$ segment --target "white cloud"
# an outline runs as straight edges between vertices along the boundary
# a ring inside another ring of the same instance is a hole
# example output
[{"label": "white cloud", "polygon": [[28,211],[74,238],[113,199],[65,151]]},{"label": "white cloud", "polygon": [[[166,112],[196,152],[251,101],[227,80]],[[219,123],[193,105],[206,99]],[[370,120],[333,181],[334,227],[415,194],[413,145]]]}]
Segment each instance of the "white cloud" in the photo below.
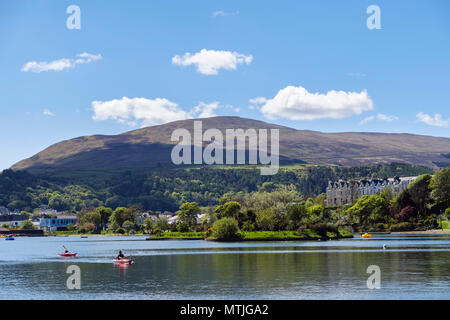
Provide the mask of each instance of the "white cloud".
[{"label": "white cloud", "polygon": [[126,124],[130,126],[135,126],[140,124],[142,126],[149,126],[161,124],[174,121],[192,118],[204,118],[216,116],[214,111],[220,107],[220,102],[215,102],[209,103],[201,102],[189,111],[182,110],[176,103],[164,98],[149,99],[145,98],[134,98],[122,97],[124,98],[107,101],[93,101],[91,104],[94,111],[93,120],[99,121],[110,120],[114,120],[122,124]]},{"label": "white cloud", "polygon": [[221,16],[225,16],[225,12],[221,10],[217,10],[219,11],[214,11],[212,14],[213,17]]},{"label": "white cloud", "polygon": [[185,119],[188,117],[188,113],[179,108],[177,104],[166,99],[162,98],[151,99],[141,98],[132,98],[124,97],[121,99],[116,99],[108,101],[93,101],[91,104],[95,114],[94,113],[93,119],[99,121],[111,119],[119,122],[120,123],[126,123],[130,125],[136,125],[136,121],[140,121],[143,126],[155,125],[173,121]]},{"label": "white cloud", "polygon": [[379,113],[375,116],[370,116],[365,118],[359,122],[359,125],[362,125],[368,122],[375,120],[383,121],[387,122],[391,122],[400,119],[396,116],[391,116]]},{"label": "white cloud", "polygon": [[440,114],[435,114],[433,118],[429,115],[422,112],[419,112],[416,116],[417,120],[431,126],[444,127],[448,127],[449,123],[450,123],[450,119],[444,120]]},{"label": "white cloud", "polygon": [[172,63],[175,65],[186,66],[195,65],[200,73],[207,75],[217,75],[220,69],[229,70],[235,70],[239,64],[250,64],[253,59],[252,55],[245,55],[240,53],[228,51],[221,51],[202,49],[201,51],[194,54],[187,52],[183,56],[177,55],[172,58]]},{"label": "white cloud", "polygon": [[48,109],[44,109],[43,111],[43,115],[48,116],[55,116],[55,114]]},{"label": "white cloud", "polygon": [[263,104],[267,102],[267,99],[264,97],[255,97],[257,98],[249,99],[249,103],[251,103],[253,105],[258,105]]},{"label": "white cloud", "polygon": [[213,102],[208,104],[203,102],[199,102],[199,104],[193,108],[191,112],[190,111],[190,116],[194,116],[200,118],[205,118],[217,116],[214,112],[215,109],[219,108],[219,102]]},{"label": "white cloud", "polygon": [[324,94],[308,92],[305,88],[301,87],[288,86],[278,92],[274,98],[266,101],[260,110],[266,117],[273,120],[280,117],[292,120],[311,120],[325,118],[331,118],[338,119],[354,115],[373,109],[373,103],[365,90],[359,93],[355,92],[335,91],[335,89]]},{"label": "white cloud", "polygon": [[222,10],[216,10],[218,11],[214,11],[212,14],[213,17],[224,16],[234,15],[238,15],[239,13],[239,11],[230,12],[226,12]]},{"label": "white cloud", "polygon": [[101,54],[96,55],[83,52],[85,53],[77,54],[75,59],[71,59],[65,58],[48,62],[38,62],[34,61],[28,62],[22,67],[21,72],[32,72],[37,73],[49,71],[55,71],[57,72],[73,68],[78,64],[82,64],[91,63],[91,62],[101,60],[102,58]]},{"label": "white cloud", "polygon": [[240,112],[240,108],[236,108],[234,109],[236,113],[239,113]]}]

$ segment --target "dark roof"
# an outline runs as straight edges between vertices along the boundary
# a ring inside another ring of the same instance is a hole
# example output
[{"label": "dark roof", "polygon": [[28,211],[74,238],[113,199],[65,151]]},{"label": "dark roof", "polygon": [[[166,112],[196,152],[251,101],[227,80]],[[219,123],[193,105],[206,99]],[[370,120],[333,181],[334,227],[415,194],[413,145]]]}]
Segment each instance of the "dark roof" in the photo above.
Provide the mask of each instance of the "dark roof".
[{"label": "dark roof", "polygon": [[11,215],[0,215],[0,222],[13,221],[22,221],[30,219],[28,218],[30,217],[26,214],[21,215],[17,214],[13,214]]}]

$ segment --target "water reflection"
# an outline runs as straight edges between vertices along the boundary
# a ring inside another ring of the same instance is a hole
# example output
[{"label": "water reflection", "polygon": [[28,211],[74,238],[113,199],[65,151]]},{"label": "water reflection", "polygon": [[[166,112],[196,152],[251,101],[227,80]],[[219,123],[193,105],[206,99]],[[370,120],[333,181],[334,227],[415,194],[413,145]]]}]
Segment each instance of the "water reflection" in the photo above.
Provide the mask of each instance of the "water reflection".
[{"label": "water reflection", "polygon": [[[202,241],[143,241],[138,237],[127,240],[108,237],[83,239],[55,238],[20,238],[12,248],[2,243],[0,247],[0,280],[2,284],[0,299],[215,299],[449,299],[450,272],[450,236],[410,236],[384,235],[367,240],[355,239],[321,242],[286,242],[218,243]],[[82,273],[82,290],[74,291],[66,289],[67,267],[72,264],[79,265]],[[380,265],[382,280],[380,290],[369,290],[366,286],[367,275],[366,270],[369,265]],[[79,253],[76,259],[62,259],[56,255],[61,245],[68,242]],[[114,264],[112,260],[119,248],[128,254],[132,254],[135,260],[134,265]],[[388,249],[382,250],[383,243],[388,244]]]}]

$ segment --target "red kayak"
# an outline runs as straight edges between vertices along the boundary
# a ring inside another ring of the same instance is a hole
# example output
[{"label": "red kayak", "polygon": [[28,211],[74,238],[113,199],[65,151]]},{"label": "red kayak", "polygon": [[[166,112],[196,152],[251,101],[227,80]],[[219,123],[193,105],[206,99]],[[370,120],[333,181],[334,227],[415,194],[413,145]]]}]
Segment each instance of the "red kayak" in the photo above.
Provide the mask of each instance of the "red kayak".
[{"label": "red kayak", "polygon": [[132,264],[134,261],[130,259],[114,259],[114,261],[113,259],[114,263],[121,264]]},{"label": "red kayak", "polygon": [[74,257],[78,254],[76,253],[59,253],[59,256],[66,257]]}]

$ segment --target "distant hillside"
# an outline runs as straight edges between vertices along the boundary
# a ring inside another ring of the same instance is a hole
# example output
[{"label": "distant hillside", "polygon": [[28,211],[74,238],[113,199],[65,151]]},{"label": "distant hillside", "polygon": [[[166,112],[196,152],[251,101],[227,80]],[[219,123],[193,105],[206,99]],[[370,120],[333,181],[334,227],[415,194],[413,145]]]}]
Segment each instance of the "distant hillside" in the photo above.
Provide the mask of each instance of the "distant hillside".
[{"label": "distant hillside", "polygon": [[[237,117],[213,117],[202,119],[203,131],[212,128],[216,128],[221,130],[242,128],[269,129],[275,128],[280,129],[280,157],[282,161],[304,162],[312,164],[352,166],[370,164],[403,163],[426,166],[437,170],[439,166],[450,166],[450,138],[445,138],[406,134],[366,133],[327,133],[305,130],[299,130],[255,120]],[[171,165],[170,153],[174,143],[170,141],[171,133],[178,128],[185,128],[193,132],[193,119],[189,119],[140,129],[117,135],[104,135],[84,136],[60,142],[49,147],[30,158],[21,161],[13,165],[10,169],[17,170],[26,170],[37,173],[51,171],[90,169],[143,168]]]}]

